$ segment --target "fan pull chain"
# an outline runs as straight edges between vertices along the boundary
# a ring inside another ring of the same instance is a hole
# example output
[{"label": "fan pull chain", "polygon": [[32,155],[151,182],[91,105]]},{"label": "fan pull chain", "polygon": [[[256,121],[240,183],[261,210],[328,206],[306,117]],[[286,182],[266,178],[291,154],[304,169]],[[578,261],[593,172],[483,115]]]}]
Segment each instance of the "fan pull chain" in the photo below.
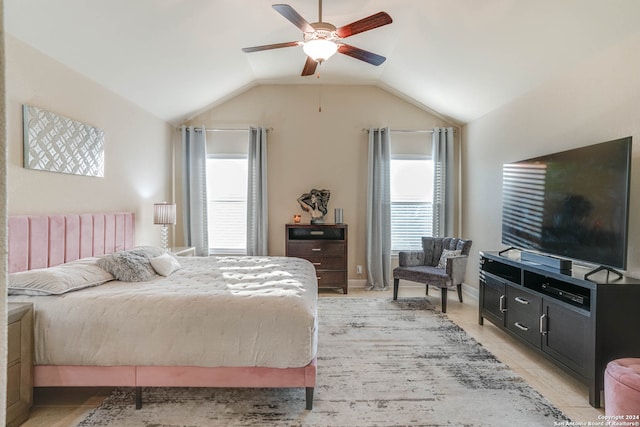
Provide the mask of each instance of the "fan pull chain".
[{"label": "fan pull chain", "polygon": [[[322,93],[321,95],[322,90],[322,86],[320,85],[319,84],[318,101],[318,112],[321,113],[322,111]],[[320,74],[319,69],[316,74],[316,78],[319,79],[320,79]]]}]

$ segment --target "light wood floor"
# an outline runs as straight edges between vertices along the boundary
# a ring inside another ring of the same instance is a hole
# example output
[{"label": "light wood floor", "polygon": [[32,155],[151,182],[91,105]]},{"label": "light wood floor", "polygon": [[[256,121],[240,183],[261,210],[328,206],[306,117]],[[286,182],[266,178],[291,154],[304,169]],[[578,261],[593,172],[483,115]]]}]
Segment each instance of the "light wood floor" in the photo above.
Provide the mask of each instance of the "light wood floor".
[{"label": "light wood floor", "polygon": [[[465,294],[463,304],[459,303],[455,292],[450,292],[447,307],[447,316],[473,337],[500,360],[521,376],[534,388],[575,422],[598,422],[598,415],[604,415],[604,410],[592,408],[588,402],[588,390],[586,386],[556,367],[534,352],[528,349],[488,322],[482,326],[478,325],[478,303],[475,297]],[[29,419],[21,426],[26,427],[67,427],[74,426],[85,417],[88,412],[102,401],[110,392],[109,388],[48,388],[34,390],[34,402]],[[393,291],[366,291],[361,288],[351,288],[347,297],[391,298]],[[423,296],[426,288],[401,284],[399,298],[406,297]],[[430,289],[429,300],[440,308],[440,292],[436,289]],[[320,296],[338,297],[343,296],[340,291],[320,290]]]}]

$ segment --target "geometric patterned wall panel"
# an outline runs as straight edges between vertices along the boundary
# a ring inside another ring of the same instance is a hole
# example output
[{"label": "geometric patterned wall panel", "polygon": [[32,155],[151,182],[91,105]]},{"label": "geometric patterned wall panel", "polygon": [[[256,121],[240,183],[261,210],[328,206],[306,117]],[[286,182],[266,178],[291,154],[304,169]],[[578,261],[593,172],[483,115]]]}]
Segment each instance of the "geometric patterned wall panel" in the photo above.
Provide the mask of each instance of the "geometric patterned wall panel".
[{"label": "geometric patterned wall panel", "polygon": [[24,141],[24,168],[96,177],[104,177],[104,131],[82,123],[36,107],[24,104],[23,109]]}]

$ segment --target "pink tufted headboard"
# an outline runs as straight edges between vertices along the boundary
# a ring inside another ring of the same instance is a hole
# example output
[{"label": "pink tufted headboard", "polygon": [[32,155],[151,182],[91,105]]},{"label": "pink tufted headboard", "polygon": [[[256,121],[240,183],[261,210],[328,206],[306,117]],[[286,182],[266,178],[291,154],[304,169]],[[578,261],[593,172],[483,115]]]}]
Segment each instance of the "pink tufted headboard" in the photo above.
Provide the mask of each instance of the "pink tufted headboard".
[{"label": "pink tufted headboard", "polygon": [[40,216],[10,216],[8,228],[8,259],[9,273],[53,266],[86,257],[98,256],[135,247],[135,214],[127,212],[99,213]]}]

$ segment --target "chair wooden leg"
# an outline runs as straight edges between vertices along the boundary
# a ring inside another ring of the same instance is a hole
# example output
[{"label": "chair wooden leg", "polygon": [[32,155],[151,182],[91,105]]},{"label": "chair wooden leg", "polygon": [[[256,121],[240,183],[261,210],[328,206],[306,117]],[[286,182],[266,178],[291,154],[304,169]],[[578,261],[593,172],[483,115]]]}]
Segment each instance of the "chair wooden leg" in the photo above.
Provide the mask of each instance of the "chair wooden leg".
[{"label": "chair wooden leg", "polygon": [[462,285],[460,284],[457,285],[457,291],[460,304],[461,303],[463,302],[462,291]]},{"label": "chair wooden leg", "polygon": [[399,279],[394,278],[394,283],[393,296],[393,300],[397,300],[399,283]]},{"label": "chair wooden leg", "polygon": [[425,295],[427,295],[428,297],[429,293],[429,286],[427,283],[426,288]]},{"label": "chair wooden leg", "polygon": [[442,287],[441,290],[441,309],[442,313],[446,313],[447,299],[447,287]]}]

